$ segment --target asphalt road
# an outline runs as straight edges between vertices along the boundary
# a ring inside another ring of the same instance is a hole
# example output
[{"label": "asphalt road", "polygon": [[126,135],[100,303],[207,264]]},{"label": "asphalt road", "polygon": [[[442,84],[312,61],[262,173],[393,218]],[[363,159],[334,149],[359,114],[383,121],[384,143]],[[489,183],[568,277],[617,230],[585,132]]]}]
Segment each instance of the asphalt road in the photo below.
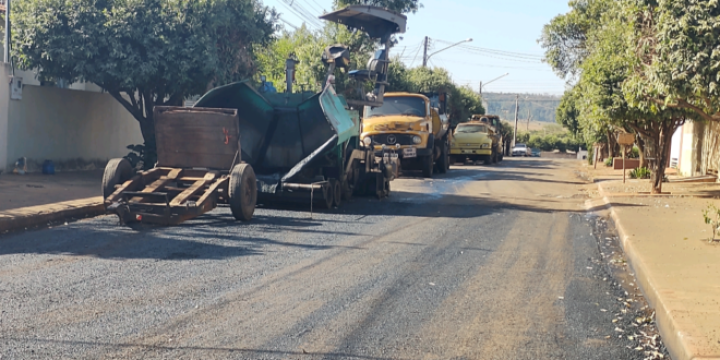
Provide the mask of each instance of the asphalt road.
[{"label": "asphalt road", "polygon": [[385,200],[358,198],[334,211],[310,213],[304,209],[258,209],[252,223],[234,222],[228,208],[221,208],[201,218],[170,228],[147,227],[135,229],[118,226],[117,218],[106,216],[47,229],[0,236],[0,359],[142,358],[189,359],[630,359],[639,356],[620,339],[611,320],[620,305],[604,270],[594,260],[600,257],[592,220],[586,215],[580,180],[574,174],[575,161],[507,158],[500,166],[454,166],[449,173],[431,180],[410,178],[395,180],[391,197]]}]

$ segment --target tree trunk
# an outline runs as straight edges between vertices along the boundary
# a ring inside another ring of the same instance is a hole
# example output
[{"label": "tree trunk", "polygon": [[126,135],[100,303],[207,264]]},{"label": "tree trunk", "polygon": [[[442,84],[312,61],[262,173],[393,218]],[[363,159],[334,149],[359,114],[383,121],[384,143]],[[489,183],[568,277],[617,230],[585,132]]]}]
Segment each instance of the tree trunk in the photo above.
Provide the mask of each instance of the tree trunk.
[{"label": "tree trunk", "polygon": [[615,152],[616,142],[614,137],[612,131],[607,131],[607,134],[606,134],[608,142],[608,155],[610,158],[614,158],[616,154]]},{"label": "tree trunk", "polygon": [[651,180],[651,194],[661,194],[663,181],[665,174],[666,165],[668,161],[669,148],[671,145],[672,136],[676,128],[674,120],[668,120],[659,124],[656,133],[654,134],[658,145],[654,147],[656,161],[653,165]]},{"label": "tree trunk", "polygon": [[647,168],[648,164],[647,161],[645,140],[643,139],[643,135],[637,132],[636,137],[636,143],[638,147],[639,151],[639,167],[643,167]]}]

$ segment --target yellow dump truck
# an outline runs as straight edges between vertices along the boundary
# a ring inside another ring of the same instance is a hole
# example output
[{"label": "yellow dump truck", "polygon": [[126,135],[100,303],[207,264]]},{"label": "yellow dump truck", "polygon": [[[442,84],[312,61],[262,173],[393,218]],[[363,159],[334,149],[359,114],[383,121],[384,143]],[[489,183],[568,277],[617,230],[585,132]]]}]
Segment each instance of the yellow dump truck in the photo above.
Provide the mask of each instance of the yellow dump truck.
[{"label": "yellow dump truck", "polygon": [[468,158],[472,161],[482,160],[487,164],[496,163],[503,160],[503,150],[502,137],[496,130],[499,125],[500,117],[493,115],[473,115],[470,121],[458,124],[454,131],[450,149],[450,160],[452,163],[457,162],[465,162]]},{"label": "yellow dump truck", "polygon": [[434,171],[445,173],[449,167],[449,121],[446,109],[447,95],[443,93],[416,94],[412,93],[386,93],[383,105],[379,107],[365,107],[363,116],[361,140],[365,147],[373,147],[378,154],[382,151],[383,147],[397,149],[401,168],[405,170],[421,170],[424,177],[432,177]]}]

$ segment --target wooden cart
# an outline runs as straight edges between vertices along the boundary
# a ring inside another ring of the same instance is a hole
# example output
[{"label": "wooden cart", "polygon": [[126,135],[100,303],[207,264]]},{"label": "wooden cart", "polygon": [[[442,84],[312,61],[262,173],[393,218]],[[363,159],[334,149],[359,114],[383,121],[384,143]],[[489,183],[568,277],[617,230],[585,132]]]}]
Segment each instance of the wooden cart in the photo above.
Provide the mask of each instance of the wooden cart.
[{"label": "wooden cart", "polygon": [[236,220],[248,221],[253,217],[257,196],[257,186],[254,171],[250,165],[241,161],[238,114],[236,109],[187,108],[179,107],[155,107],[154,112],[158,164],[152,169],[134,174],[129,162],[124,159],[114,159],[109,162],[104,173],[102,189],[107,211],[118,215],[121,223],[144,222],[165,225],[174,225],[201,215],[212,210],[220,203],[229,204]]}]

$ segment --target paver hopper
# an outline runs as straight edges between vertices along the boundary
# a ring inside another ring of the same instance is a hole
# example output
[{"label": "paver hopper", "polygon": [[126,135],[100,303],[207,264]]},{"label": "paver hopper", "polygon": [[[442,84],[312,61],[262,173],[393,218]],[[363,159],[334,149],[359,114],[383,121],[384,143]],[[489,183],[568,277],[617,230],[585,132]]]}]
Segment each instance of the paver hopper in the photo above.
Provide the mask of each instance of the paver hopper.
[{"label": "paver hopper", "polygon": [[223,108],[238,109],[240,129],[242,133],[241,158],[252,166],[257,176],[259,201],[285,201],[295,199],[312,199],[327,207],[339,205],[342,199],[348,197],[353,193],[365,193],[385,197],[389,192],[389,184],[397,170],[397,163],[390,152],[387,157],[376,157],[374,153],[359,147],[359,114],[355,111],[349,111],[343,98],[337,95],[332,86],[328,86],[321,93],[310,96],[306,94],[260,94],[246,82],[239,82],[211,90],[196,103],[194,107]]}]

